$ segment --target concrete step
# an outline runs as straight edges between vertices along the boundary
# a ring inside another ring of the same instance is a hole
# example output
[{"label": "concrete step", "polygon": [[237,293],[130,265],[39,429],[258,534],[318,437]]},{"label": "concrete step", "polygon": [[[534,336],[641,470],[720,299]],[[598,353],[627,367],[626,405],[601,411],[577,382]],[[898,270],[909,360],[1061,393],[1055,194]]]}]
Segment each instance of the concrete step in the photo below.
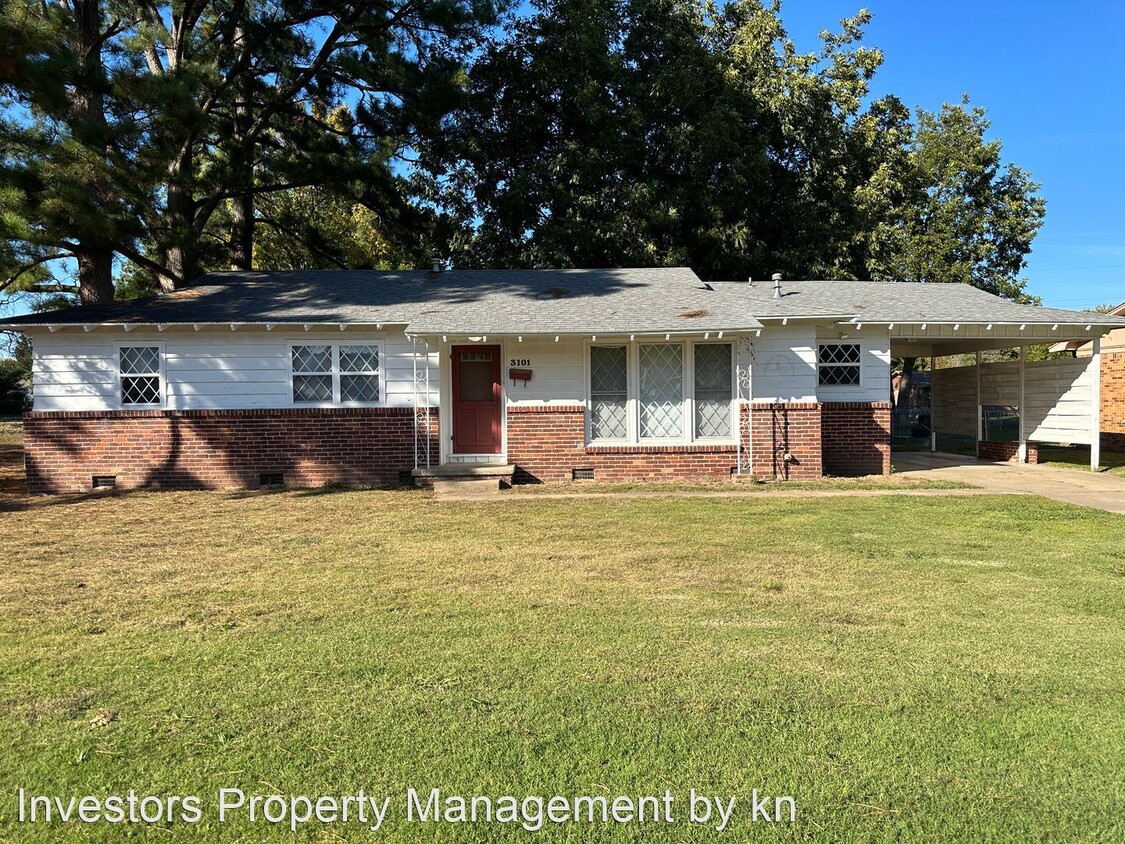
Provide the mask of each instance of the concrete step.
[{"label": "concrete step", "polygon": [[433,491],[444,496],[463,496],[496,495],[500,490],[500,477],[480,477],[479,478],[433,479],[431,483]]},{"label": "concrete step", "polygon": [[[430,488],[440,491],[452,492],[455,484],[458,491],[467,492],[474,490],[498,490],[501,485],[510,485],[516,466],[509,464],[464,464],[453,463],[429,467],[421,467],[411,470],[416,486]],[[438,490],[438,483],[443,485],[442,490]]]}]

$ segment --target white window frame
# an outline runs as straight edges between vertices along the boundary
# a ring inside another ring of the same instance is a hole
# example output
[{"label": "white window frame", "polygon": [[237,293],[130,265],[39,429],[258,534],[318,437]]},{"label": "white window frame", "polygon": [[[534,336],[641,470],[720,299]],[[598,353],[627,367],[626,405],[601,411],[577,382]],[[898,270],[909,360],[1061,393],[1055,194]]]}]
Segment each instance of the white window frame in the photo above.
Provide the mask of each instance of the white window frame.
[{"label": "white window frame", "polygon": [[[334,340],[314,339],[290,340],[287,344],[288,389],[289,406],[297,408],[355,407],[383,407],[386,402],[386,380],[384,375],[386,363],[384,342],[380,340],[353,339],[347,340]],[[294,402],[294,375],[309,374],[314,373],[293,373],[293,348],[305,346],[329,346],[331,354],[331,371],[332,397],[330,401],[308,402]],[[378,349],[378,368],[375,374],[378,382],[379,400],[375,402],[341,401],[341,374],[371,374],[355,372],[341,373],[339,346],[372,346]]]},{"label": "white window frame", "polygon": [[[853,341],[828,340],[824,341],[816,339],[816,389],[829,391],[838,390],[852,390],[863,387],[863,346],[861,342]],[[855,347],[858,351],[858,361],[854,364],[825,363],[821,362],[821,349],[825,346],[848,346]],[[836,368],[855,365],[859,373],[856,382],[852,383],[822,384],[820,379],[821,367]]]},{"label": "white window frame", "polygon": [[[123,410],[146,409],[160,409],[165,408],[168,400],[167,389],[167,382],[165,370],[165,349],[163,341],[137,341],[131,342],[123,341],[115,344],[116,399],[118,408]],[[158,377],[160,401],[156,403],[138,404],[131,403],[127,404],[123,401],[123,377],[135,377],[133,376],[123,376],[121,369],[121,353],[123,348],[156,348],[158,355]]]},{"label": "white window frame", "polygon": [[[586,341],[584,352],[584,385],[586,401],[585,428],[585,442],[594,446],[648,445],[731,444],[737,442],[738,426],[735,414],[737,395],[737,346],[733,341],[685,340],[666,340],[662,337],[648,337],[632,341],[610,338],[598,342]],[[682,363],[681,436],[668,438],[640,437],[640,346],[649,345],[680,345]],[[698,345],[723,345],[731,348],[731,434],[726,437],[697,437],[695,427],[694,349]],[[626,439],[592,438],[591,347],[626,347],[627,391],[626,395],[627,435]]]}]

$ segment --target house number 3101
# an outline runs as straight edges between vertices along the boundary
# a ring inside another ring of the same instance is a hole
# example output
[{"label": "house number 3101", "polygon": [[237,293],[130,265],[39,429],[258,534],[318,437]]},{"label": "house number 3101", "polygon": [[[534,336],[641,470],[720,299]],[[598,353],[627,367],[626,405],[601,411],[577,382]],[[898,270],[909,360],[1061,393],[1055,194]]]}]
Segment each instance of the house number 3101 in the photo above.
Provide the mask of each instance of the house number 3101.
[{"label": "house number 3101", "polygon": [[512,358],[514,359],[510,359],[510,366],[530,366],[530,359],[525,358],[519,359]]}]

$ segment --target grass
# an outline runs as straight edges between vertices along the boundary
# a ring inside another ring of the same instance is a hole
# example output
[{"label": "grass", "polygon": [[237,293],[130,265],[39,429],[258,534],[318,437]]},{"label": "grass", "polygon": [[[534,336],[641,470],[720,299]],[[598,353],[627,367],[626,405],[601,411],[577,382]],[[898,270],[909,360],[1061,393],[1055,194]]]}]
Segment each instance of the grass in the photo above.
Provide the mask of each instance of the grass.
[{"label": "grass", "polygon": [[[1039,445],[1039,464],[1053,466],[1060,468],[1076,468],[1088,470],[1090,465],[1090,451],[1089,446],[1057,446]],[[1125,453],[1120,453],[1101,451],[1099,471],[1125,477]]]},{"label": "grass", "polygon": [[[682,802],[689,788],[741,798],[725,841],[1110,841],[1124,836],[1125,760],[1125,519],[1030,497],[729,498],[581,500],[512,499],[485,504],[441,502],[423,492],[168,493],[32,499],[1,492],[0,653],[0,840],[58,841],[61,828],[14,823],[16,788],[47,794],[190,793],[203,797],[204,821],[158,829],[70,824],[66,840],[245,841],[525,841],[528,834],[513,825],[429,826],[404,823],[401,796],[407,786],[465,794],[674,794]],[[294,835],[237,819],[220,826],[213,811],[219,786],[261,794],[351,794],[357,789],[395,796],[391,818],[377,837],[358,825],[307,826]],[[709,841],[721,838],[707,827],[559,825],[538,834],[547,841]],[[797,799],[798,823],[776,827],[750,820],[750,789]]]}]

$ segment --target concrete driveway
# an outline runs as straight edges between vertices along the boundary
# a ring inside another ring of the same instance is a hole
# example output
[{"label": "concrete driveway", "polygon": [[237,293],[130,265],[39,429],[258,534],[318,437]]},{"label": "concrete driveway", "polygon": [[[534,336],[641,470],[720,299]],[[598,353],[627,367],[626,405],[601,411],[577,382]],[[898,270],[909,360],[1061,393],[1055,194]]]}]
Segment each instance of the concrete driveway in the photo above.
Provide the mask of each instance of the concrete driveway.
[{"label": "concrete driveway", "polygon": [[892,454],[892,464],[895,472],[906,476],[941,478],[973,484],[991,492],[1033,494],[1056,500],[1125,515],[1125,477],[1079,470],[1010,463],[994,463],[946,453],[902,452]]}]

